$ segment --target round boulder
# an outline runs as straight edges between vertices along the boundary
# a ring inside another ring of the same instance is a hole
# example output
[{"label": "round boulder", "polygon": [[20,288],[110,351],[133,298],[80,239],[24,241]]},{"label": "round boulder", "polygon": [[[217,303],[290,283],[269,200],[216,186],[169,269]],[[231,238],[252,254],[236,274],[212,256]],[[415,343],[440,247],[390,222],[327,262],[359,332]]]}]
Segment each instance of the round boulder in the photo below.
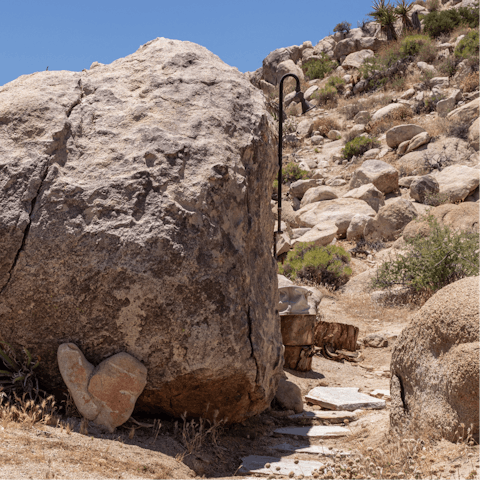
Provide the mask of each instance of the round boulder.
[{"label": "round boulder", "polygon": [[472,426],[471,434],[478,440],[479,422],[479,276],[460,280],[441,289],[420,309],[398,338],[392,354],[391,369],[391,390],[392,403],[390,419],[391,427],[417,436],[428,430],[430,439],[432,434],[453,441],[467,438],[467,429]]}]

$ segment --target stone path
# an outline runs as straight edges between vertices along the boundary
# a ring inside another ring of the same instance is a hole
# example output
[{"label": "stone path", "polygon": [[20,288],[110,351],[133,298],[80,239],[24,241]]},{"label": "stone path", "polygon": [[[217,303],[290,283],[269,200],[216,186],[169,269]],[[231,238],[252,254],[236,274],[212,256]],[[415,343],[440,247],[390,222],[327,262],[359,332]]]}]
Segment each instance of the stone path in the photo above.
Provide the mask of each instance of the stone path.
[{"label": "stone path", "polygon": [[309,402],[333,410],[342,410],[353,411],[359,409],[381,409],[386,407],[385,400],[378,399],[368,395],[358,392],[359,388],[325,387],[316,387],[309,392],[304,398]]}]

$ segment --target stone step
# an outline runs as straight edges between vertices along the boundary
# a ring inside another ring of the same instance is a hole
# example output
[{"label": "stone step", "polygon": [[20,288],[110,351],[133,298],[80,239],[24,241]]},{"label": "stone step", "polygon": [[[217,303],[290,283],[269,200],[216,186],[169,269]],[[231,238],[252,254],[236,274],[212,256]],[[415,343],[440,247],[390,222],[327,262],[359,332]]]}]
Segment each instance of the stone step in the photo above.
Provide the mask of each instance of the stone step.
[{"label": "stone step", "polygon": [[296,446],[286,443],[271,446],[270,449],[277,450],[283,452],[288,452],[296,454],[312,454],[324,456],[329,457],[337,456],[338,455],[343,456],[347,456],[352,455],[352,452],[343,451],[335,449],[331,449],[321,445],[306,445]]},{"label": "stone step", "polygon": [[327,387],[316,387],[309,392],[305,397],[305,401],[333,410],[342,410],[353,411],[359,409],[383,409],[386,405],[385,400],[378,399],[368,395],[358,392],[359,388]]},{"label": "stone step", "polygon": [[242,458],[242,465],[239,471],[240,474],[247,475],[255,474],[256,475],[275,475],[288,476],[292,471],[295,477],[302,475],[305,477],[309,477],[313,476],[314,471],[324,468],[325,464],[320,462],[307,460],[297,460],[286,458],[282,458],[252,455],[247,457]]},{"label": "stone step", "polygon": [[315,426],[308,426],[286,427],[279,428],[274,431],[274,433],[285,435],[289,435],[305,437],[330,438],[346,436],[350,433],[348,429],[343,427],[335,426],[322,426],[319,425]]},{"label": "stone step", "polygon": [[345,420],[352,422],[358,419],[358,414],[362,412],[362,410],[352,412],[346,411],[327,411],[305,411],[299,414],[292,415],[287,417],[297,423],[307,425],[317,425],[324,421],[327,421],[333,424],[344,423]]}]

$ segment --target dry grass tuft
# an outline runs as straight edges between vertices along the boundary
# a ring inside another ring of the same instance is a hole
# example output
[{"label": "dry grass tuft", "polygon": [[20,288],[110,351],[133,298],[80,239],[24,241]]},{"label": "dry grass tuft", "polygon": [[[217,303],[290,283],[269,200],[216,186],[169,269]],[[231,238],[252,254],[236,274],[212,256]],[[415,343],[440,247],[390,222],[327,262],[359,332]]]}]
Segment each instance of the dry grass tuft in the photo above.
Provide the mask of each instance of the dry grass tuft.
[{"label": "dry grass tuft", "polygon": [[411,109],[406,106],[395,111],[390,115],[382,119],[375,121],[371,121],[366,127],[366,131],[373,136],[377,136],[387,131],[393,127],[399,125],[404,124],[407,119],[412,118],[414,114]]},{"label": "dry grass tuft", "polygon": [[341,130],[341,126],[339,122],[332,116],[327,116],[316,119],[313,126],[313,131],[319,131],[321,135],[326,136],[330,130]]},{"label": "dry grass tuft", "polygon": [[460,86],[461,86],[462,91],[466,93],[472,92],[478,89],[479,85],[479,77],[478,72],[473,72],[464,79]]},{"label": "dry grass tuft", "polygon": [[28,427],[32,427],[35,423],[41,423],[47,425],[53,425],[57,424],[59,420],[55,399],[52,395],[46,398],[42,398],[37,403],[30,399],[26,400],[26,393],[20,398],[14,393],[13,400],[4,393],[0,391],[0,419],[4,428],[12,422]]},{"label": "dry grass tuft", "polygon": [[181,417],[183,421],[182,433],[181,433],[183,445],[189,455],[198,453],[202,447],[207,441],[217,447],[218,437],[227,419],[222,420],[218,420],[218,409],[214,413],[212,422],[203,418],[197,420],[193,419],[188,422],[186,411]]}]

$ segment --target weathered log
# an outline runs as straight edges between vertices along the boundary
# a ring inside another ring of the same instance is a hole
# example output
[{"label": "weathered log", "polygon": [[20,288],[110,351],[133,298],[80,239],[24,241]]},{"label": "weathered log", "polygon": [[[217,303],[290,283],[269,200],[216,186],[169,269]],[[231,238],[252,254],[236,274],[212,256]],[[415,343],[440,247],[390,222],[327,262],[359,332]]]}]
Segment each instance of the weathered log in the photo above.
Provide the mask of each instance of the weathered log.
[{"label": "weathered log", "polygon": [[315,331],[315,345],[322,348],[326,345],[330,346],[335,350],[339,350],[356,351],[356,347],[358,336],[359,328],[352,325],[333,322],[326,322],[320,321],[317,325]]}]

